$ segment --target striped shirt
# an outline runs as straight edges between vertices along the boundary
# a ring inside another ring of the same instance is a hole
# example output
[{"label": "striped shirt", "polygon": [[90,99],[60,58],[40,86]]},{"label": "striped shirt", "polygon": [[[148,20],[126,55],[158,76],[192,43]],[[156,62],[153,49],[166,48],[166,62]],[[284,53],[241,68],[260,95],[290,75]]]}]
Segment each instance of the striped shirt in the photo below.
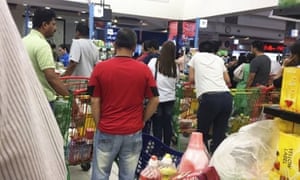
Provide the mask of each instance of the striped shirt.
[{"label": "striped shirt", "polygon": [[66,180],[66,169],[63,150],[63,139],[61,135],[54,116],[50,108],[49,104],[40,84],[27,53],[22,43],[21,38],[8,8],[6,1],[0,1],[0,35],[0,115],[0,180]]}]

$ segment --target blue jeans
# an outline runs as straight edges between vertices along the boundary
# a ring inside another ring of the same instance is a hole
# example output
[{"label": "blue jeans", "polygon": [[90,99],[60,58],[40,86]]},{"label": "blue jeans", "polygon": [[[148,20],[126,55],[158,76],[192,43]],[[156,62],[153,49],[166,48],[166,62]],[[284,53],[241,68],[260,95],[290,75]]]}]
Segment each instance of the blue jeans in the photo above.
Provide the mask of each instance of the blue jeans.
[{"label": "blue jeans", "polygon": [[[221,142],[225,139],[226,135],[225,136],[228,126],[228,121],[232,111],[232,102],[233,100],[231,94],[228,92],[219,92],[215,93],[204,93],[199,100],[199,106],[197,114],[197,120],[198,118],[197,125],[198,131],[202,132],[205,144],[207,148],[209,148],[211,153],[213,153]],[[212,143],[210,147],[208,147],[209,131],[211,126],[213,126]]]},{"label": "blue jeans", "polygon": [[157,113],[152,116],[153,124],[153,135],[162,141],[162,136],[163,138],[163,143],[170,147],[171,143],[171,139],[173,134],[172,131],[173,110],[174,102],[176,101],[170,101],[166,102],[161,102],[158,107],[157,109]]},{"label": "blue jeans", "polygon": [[142,132],[140,131],[136,133],[128,135],[113,135],[102,133],[97,129],[94,139],[93,159],[92,168],[92,180],[108,180],[111,172],[112,164],[116,158],[118,158],[119,172],[119,180],[133,180],[135,176],[135,172],[138,162],[140,154],[142,147]]}]

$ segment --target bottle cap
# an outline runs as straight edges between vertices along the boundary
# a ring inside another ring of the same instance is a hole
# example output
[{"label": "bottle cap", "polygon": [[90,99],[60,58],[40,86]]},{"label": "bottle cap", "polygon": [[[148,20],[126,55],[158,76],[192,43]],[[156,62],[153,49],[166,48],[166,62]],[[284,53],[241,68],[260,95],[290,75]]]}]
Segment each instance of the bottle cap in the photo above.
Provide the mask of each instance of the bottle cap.
[{"label": "bottle cap", "polygon": [[158,160],[156,156],[154,155],[152,155],[149,161],[149,166],[156,167],[158,166]]}]

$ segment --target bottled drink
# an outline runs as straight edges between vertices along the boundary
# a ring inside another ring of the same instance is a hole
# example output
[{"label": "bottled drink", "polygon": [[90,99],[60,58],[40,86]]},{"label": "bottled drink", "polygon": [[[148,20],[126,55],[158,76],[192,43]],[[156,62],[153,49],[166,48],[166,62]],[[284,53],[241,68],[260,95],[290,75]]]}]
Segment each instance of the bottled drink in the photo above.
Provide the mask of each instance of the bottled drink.
[{"label": "bottled drink", "polygon": [[158,161],[157,157],[153,155],[150,159],[146,168],[141,172],[139,180],[161,180],[161,174],[158,168]]},{"label": "bottled drink", "polygon": [[188,146],[181,160],[179,167],[179,171],[180,173],[193,172],[199,172],[201,171],[208,166],[209,161],[208,154],[206,150],[206,148],[203,142],[203,137],[202,133],[197,132],[193,132],[191,135]]}]

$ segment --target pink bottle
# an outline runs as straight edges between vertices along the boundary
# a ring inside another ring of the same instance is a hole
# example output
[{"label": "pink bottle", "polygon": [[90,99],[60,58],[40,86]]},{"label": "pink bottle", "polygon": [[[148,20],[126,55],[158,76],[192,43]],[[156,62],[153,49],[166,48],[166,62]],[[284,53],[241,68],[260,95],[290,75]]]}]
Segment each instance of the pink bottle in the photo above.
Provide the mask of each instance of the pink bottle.
[{"label": "pink bottle", "polygon": [[179,171],[180,173],[191,172],[201,172],[204,168],[208,167],[209,160],[206,148],[203,142],[203,137],[202,133],[198,132],[193,132],[191,135],[188,146],[181,160],[179,167]]}]

